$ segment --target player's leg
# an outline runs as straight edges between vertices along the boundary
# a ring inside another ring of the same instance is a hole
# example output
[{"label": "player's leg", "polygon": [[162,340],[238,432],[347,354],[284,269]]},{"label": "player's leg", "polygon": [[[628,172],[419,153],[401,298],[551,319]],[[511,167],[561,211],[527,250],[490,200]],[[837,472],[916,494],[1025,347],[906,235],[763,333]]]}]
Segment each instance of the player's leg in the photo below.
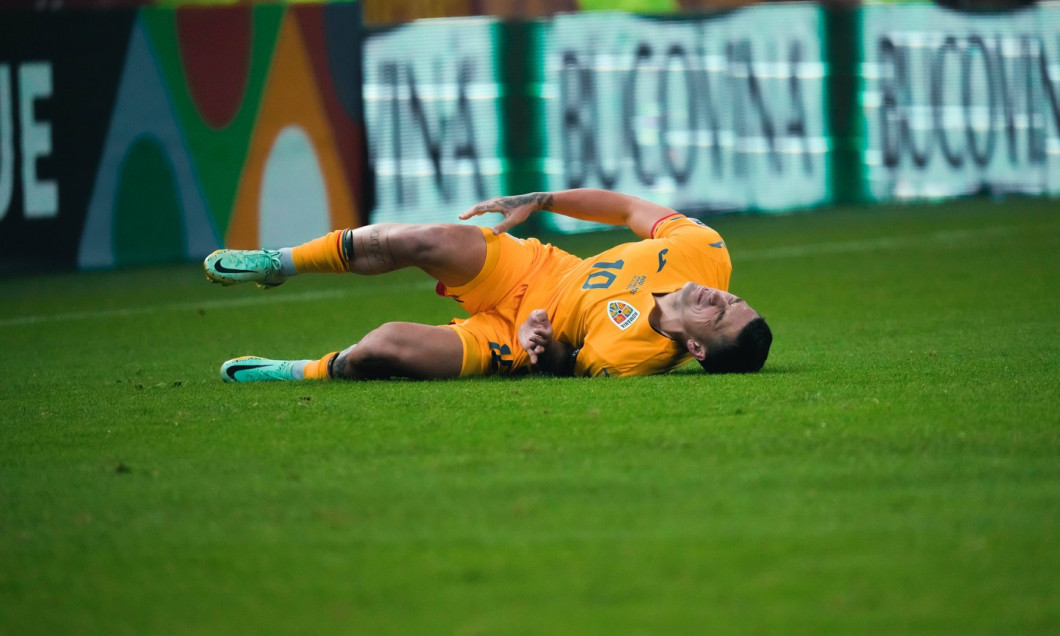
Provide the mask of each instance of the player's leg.
[{"label": "player's leg", "polygon": [[371,331],[358,343],[343,351],[329,354],[318,360],[274,360],[252,356],[241,357],[225,362],[221,368],[221,378],[227,382],[254,382],[284,380],[335,379],[374,379],[394,377],[404,377],[416,379],[440,379],[460,376],[463,360],[463,344],[456,332],[449,328],[412,323],[391,322]]},{"label": "player's leg", "polygon": [[338,230],[298,246],[276,250],[218,250],[205,259],[204,268],[209,280],[227,285],[253,281],[264,288],[280,284],[290,276],[302,273],[350,272],[366,275],[379,274],[411,266],[418,267],[447,286],[459,286],[471,280],[479,273],[486,259],[486,239],[479,227],[454,224],[417,225],[386,223],[345,230]]},{"label": "player's leg", "polygon": [[452,378],[460,376],[463,360],[463,344],[459,336],[451,328],[403,322],[389,322],[370,332],[356,345],[338,354],[331,366],[332,377],[346,379],[373,379],[395,377],[403,377],[417,379],[437,379]]},{"label": "player's leg", "polygon": [[431,224],[419,225],[388,223],[343,231],[343,249],[351,272],[367,275],[373,275],[408,267],[418,267],[435,279],[448,286],[459,286],[472,280],[481,270],[486,259],[487,244],[482,230],[476,226],[453,224]]}]

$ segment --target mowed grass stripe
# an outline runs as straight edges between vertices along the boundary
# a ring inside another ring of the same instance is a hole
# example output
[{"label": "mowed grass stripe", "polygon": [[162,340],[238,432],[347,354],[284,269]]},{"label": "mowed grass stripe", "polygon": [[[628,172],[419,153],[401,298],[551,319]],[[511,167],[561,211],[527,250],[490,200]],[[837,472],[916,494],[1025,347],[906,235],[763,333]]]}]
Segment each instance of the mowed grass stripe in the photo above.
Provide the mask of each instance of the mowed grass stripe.
[{"label": "mowed grass stripe", "polygon": [[[958,230],[938,231],[921,235],[876,237],[869,239],[808,243],[799,245],[743,250],[732,256],[735,262],[773,261],[823,255],[932,247],[957,247],[982,244],[1025,230],[1022,226],[995,226],[974,230]],[[99,310],[38,314],[0,318],[0,328],[52,322],[59,322],[129,317],[164,312],[181,312],[202,309],[222,309],[329,300],[352,296],[358,292],[353,289],[330,289],[279,295],[267,295],[219,300],[206,300]],[[397,292],[426,289],[433,286],[426,283],[405,283],[389,288]]]},{"label": "mowed grass stripe", "polygon": [[[184,312],[205,309],[229,309],[270,305],[334,300],[355,295],[357,289],[331,289],[283,294],[275,294],[270,290],[264,291],[261,296],[251,296],[220,300],[205,300],[130,307],[114,309],[95,310],[50,314],[38,314],[0,319],[0,327],[10,327],[45,323],[132,317],[168,312]],[[389,288],[395,293],[401,293],[413,290],[426,290],[434,287],[425,283],[408,283]]]}]

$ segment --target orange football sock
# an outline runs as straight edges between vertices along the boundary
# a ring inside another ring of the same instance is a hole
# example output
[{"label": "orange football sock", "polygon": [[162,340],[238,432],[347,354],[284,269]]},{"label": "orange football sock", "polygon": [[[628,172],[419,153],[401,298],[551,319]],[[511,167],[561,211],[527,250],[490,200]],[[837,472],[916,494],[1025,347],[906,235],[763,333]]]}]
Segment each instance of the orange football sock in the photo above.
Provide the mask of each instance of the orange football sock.
[{"label": "orange football sock", "polygon": [[344,230],[335,230],[322,237],[315,239],[291,249],[291,255],[295,270],[299,273],[344,273],[349,271],[349,265],[343,254],[342,242]]},{"label": "orange football sock", "polygon": [[304,368],[304,379],[309,380],[327,380],[332,379],[329,369],[329,364],[340,352],[334,352],[328,354],[319,360],[315,360],[307,362]]}]

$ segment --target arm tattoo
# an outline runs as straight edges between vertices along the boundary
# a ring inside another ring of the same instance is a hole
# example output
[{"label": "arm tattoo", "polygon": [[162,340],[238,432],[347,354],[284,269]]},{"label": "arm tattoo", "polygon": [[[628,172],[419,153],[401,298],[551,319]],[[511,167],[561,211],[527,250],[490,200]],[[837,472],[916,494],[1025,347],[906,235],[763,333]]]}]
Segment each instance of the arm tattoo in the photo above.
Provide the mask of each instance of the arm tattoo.
[{"label": "arm tattoo", "polygon": [[496,207],[506,211],[528,204],[533,204],[536,210],[550,211],[554,202],[552,193],[531,193],[522,195],[501,197],[489,203],[478,206],[478,211],[490,211]]}]

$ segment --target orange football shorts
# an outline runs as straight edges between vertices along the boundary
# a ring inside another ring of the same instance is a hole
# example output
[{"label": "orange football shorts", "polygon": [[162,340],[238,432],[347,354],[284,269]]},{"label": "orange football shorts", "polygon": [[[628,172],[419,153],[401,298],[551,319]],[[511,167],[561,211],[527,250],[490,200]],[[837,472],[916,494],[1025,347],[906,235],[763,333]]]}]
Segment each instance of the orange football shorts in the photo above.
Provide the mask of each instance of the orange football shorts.
[{"label": "orange football shorts", "polygon": [[494,235],[489,228],[480,228],[487,243],[486,260],[480,272],[469,282],[458,287],[447,287],[438,283],[438,294],[451,297],[472,314],[467,319],[454,318],[447,326],[457,333],[463,344],[462,376],[508,374],[526,370],[529,365],[528,356],[518,343],[517,330],[533,309],[544,308],[562,274],[580,263],[581,259],[549,244],[543,244],[535,238],[519,239],[508,234]]}]

